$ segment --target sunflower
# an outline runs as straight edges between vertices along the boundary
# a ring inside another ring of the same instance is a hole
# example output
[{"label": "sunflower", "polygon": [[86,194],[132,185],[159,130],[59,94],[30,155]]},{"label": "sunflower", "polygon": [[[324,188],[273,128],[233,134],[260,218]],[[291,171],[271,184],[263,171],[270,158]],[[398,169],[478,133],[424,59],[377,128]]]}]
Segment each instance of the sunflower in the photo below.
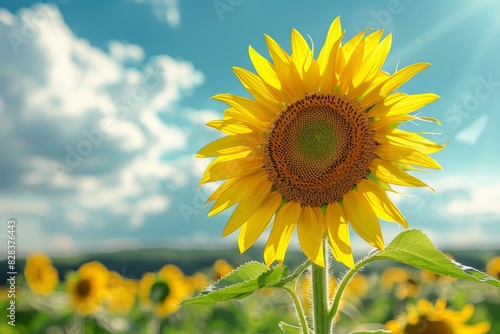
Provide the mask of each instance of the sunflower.
[{"label": "sunflower", "polygon": [[486,269],[486,273],[491,276],[497,279],[500,279],[500,256],[498,256],[491,259],[487,262]]},{"label": "sunflower", "polygon": [[352,278],[347,287],[345,291],[346,298],[353,302],[358,303],[366,294],[368,290],[369,286],[368,278],[364,275],[359,273]]},{"label": "sunflower", "polygon": [[109,294],[108,285],[110,274],[106,267],[99,262],[93,261],[82,265],[78,270],[76,274],[69,277],[67,281],[67,290],[70,295],[71,301],[76,312],[85,316],[92,314],[96,311],[107,298]]},{"label": "sunflower", "polygon": [[404,269],[399,267],[389,267],[383,271],[380,277],[380,282],[382,287],[387,290],[392,290],[396,286],[402,284],[410,279],[408,272]]},{"label": "sunflower", "polygon": [[192,290],[196,292],[200,292],[206,288],[209,283],[208,282],[208,278],[204,273],[200,272],[197,272],[191,276],[187,277],[186,279]]},{"label": "sunflower", "polygon": [[127,313],[131,311],[135,304],[136,299],[137,287],[137,282],[133,280],[122,277],[119,273],[112,271],[109,278],[108,285],[108,290],[109,292],[107,302],[107,306],[109,310],[113,313]]},{"label": "sunflower", "polygon": [[406,220],[385,192],[392,190],[391,184],[416,187],[427,185],[407,172],[421,167],[440,169],[440,165],[427,155],[436,152],[444,147],[418,134],[398,129],[398,125],[412,120],[421,119],[439,122],[435,119],[419,117],[410,113],[436,100],[438,96],[431,93],[409,95],[394,91],[416,74],[428,67],[429,63],[418,63],[400,69],[392,75],[381,70],[391,46],[391,34],[381,40],[384,31],[380,30],[365,35],[366,31],[360,32],[344,44],[340,21],[337,17],[331,25],[324,43],[316,59],[307,42],[297,30],[291,30],[291,55],[287,54],[270,36],[265,36],[272,63],[249,46],[249,56],[258,74],[235,66],[233,71],[254,99],[228,94],[220,94],[212,97],[229,105],[222,120],[211,121],[206,124],[227,135],[205,146],[198,152],[197,157],[216,157],[206,169],[199,184],[216,181],[224,181],[206,201],[214,203],[209,212],[209,216],[219,213],[238,203],[223,232],[223,237],[239,229],[238,244],[241,252],[247,251],[273,220],[272,228],[263,254],[268,267],[275,261],[282,263],[293,232],[297,228],[298,239],[305,255],[318,265],[324,266],[323,237],[327,236],[334,258],[350,267],[354,266],[350,242],[348,224],[370,244],[379,249],[385,248],[378,217],[408,227]]},{"label": "sunflower", "polygon": [[219,259],[214,262],[213,266],[213,270],[214,278],[216,281],[224,277],[228,274],[233,271],[234,267],[225,260],[223,259]]},{"label": "sunflower", "polygon": [[397,320],[390,320],[386,325],[386,329],[391,330],[393,334],[483,334],[487,333],[490,327],[488,322],[482,322],[472,325],[465,324],[473,316],[474,309],[473,305],[468,304],[459,311],[454,311],[446,308],[446,301],[442,299],[438,299],[434,306],[429,300],[420,300],[416,305],[409,305],[407,308],[408,314],[399,317]]},{"label": "sunflower", "polygon": [[31,254],[26,258],[26,265],[24,271],[24,276],[29,287],[33,292],[44,295],[50,294],[56,286],[58,282],[58,272],[56,268],[52,266],[52,261],[46,255],[39,253]]},{"label": "sunflower", "polygon": [[179,303],[186,298],[192,293],[192,289],[181,270],[177,267],[169,264],[162,267],[158,273],[145,273],[139,284],[138,293],[143,307],[148,310],[153,310],[156,316],[163,318],[168,316],[176,311],[180,308]]},{"label": "sunflower", "polygon": [[[455,282],[455,279],[449,276],[445,276],[437,274],[434,273],[430,271],[422,270],[421,273],[422,280],[427,283],[434,285],[447,285],[451,284]],[[448,253],[443,253],[446,257],[452,260],[456,260],[452,257],[454,256]]]}]

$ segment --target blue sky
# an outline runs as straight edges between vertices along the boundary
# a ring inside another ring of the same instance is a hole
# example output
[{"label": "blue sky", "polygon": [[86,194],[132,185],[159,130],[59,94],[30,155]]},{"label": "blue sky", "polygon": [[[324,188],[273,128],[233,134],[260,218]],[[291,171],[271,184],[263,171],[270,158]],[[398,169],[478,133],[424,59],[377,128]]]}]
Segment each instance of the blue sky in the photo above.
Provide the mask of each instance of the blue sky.
[{"label": "blue sky", "polygon": [[[393,48],[383,69],[392,73],[396,68],[422,61],[433,63],[431,67],[402,87],[407,93],[436,92],[442,99],[422,109],[422,114],[441,119],[443,127],[426,124],[408,125],[412,130],[435,132],[430,137],[442,144],[449,139],[449,147],[434,156],[445,169],[420,176],[437,190],[417,189],[404,190],[409,196],[393,196],[412,227],[423,228],[440,246],[457,248],[498,246],[500,230],[500,187],[498,143],[500,139],[500,68],[497,63],[500,51],[500,5],[496,0],[468,1],[392,0],[375,2],[367,0],[352,2],[308,1],[221,0],[211,1],[154,0],[123,0],[105,1],[54,0],[43,3],[20,1],[3,3],[0,11],[0,219],[17,218],[19,251],[22,255],[35,250],[58,254],[157,246],[184,247],[234,246],[235,235],[222,239],[220,235],[229,213],[208,219],[201,204],[214,186],[197,189],[197,183],[209,160],[194,159],[195,151],[220,135],[203,125],[207,121],[221,117],[225,105],[209,99],[216,93],[247,94],[232,73],[231,66],[252,67],[248,58],[248,44],[266,55],[263,34],[270,34],[288,51],[291,28],[295,28],[312,38],[316,46],[322,45],[331,21],[340,14],[347,38],[370,26],[393,34]],[[400,230],[391,224],[382,223],[387,242]],[[356,250],[366,249],[366,245],[354,236]],[[6,228],[0,237],[5,242]]]}]

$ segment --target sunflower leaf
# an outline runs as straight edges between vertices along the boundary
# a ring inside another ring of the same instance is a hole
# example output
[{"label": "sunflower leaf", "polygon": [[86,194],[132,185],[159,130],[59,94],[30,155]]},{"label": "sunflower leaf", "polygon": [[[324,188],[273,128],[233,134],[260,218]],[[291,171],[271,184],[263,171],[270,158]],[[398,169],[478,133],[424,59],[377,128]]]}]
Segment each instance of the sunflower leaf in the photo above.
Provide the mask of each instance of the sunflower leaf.
[{"label": "sunflower leaf", "polygon": [[401,233],[387,246],[385,250],[377,253],[371,259],[375,260],[379,259],[392,260],[413,266],[421,269],[430,271],[436,274],[449,276],[455,278],[474,282],[478,282],[500,287],[500,281],[474,268],[463,265],[450,259],[439,250],[436,247],[424,233],[417,229],[411,229]]},{"label": "sunflower leaf", "polygon": [[282,332],[289,333],[299,334],[301,329],[300,328],[300,327],[293,325],[291,325],[282,321],[279,324],[279,326],[282,331]]},{"label": "sunflower leaf", "polygon": [[276,266],[272,268],[268,268],[263,264],[255,261],[251,261],[237,268],[227,275],[203,291],[197,296],[182,301],[181,305],[198,304],[212,304],[233,299],[240,299],[245,297],[262,288],[268,287],[279,286],[288,274],[288,268],[284,266]]}]

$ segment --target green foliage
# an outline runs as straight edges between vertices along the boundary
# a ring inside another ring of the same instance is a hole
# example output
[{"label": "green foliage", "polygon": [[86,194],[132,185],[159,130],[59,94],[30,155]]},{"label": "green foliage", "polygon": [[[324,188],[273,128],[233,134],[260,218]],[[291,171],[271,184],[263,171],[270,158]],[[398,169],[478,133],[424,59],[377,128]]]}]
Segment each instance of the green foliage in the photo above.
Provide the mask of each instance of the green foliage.
[{"label": "green foliage", "polygon": [[500,281],[474,268],[463,265],[452,260],[447,257],[440,251],[436,247],[423,232],[417,229],[412,229],[402,232],[397,236],[384,251],[379,252],[370,258],[371,261],[382,259],[391,260],[399,262],[413,266],[417,268],[430,271],[436,274],[449,276],[455,278],[469,281],[489,284],[500,288]]},{"label": "green foliage", "polygon": [[299,334],[301,329],[300,328],[299,326],[292,325],[281,321],[279,324],[279,328],[284,332],[286,333]]},{"label": "green foliage", "polygon": [[253,261],[245,264],[232,271],[232,272],[203,291],[197,296],[183,301],[181,305],[198,304],[212,304],[233,299],[240,299],[262,288],[275,286],[279,285],[288,273],[288,268],[284,266],[276,266],[272,268],[268,268],[264,265],[258,262]]},{"label": "green foliage", "polygon": [[392,331],[382,330],[378,330],[374,331],[359,331],[348,333],[351,334],[388,334],[386,333],[390,334],[391,332]]}]

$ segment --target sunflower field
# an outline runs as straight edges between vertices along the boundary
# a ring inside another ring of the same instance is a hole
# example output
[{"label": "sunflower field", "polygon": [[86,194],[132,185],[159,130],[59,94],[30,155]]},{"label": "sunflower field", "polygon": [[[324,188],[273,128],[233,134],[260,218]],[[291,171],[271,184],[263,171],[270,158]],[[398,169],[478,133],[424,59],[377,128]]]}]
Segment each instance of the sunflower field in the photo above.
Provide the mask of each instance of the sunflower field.
[{"label": "sunflower field", "polygon": [[[127,278],[96,261],[91,261],[81,264],[77,270],[64,273],[64,280],[59,280],[59,273],[48,256],[38,253],[27,257],[22,274],[17,277],[15,305],[15,326],[9,325],[4,316],[0,328],[0,333],[187,333],[280,333],[279,323],[297,324],[290,298],[282,289],[265,288],[243,298],[213,305],[178,305],[182,300],[197,294],[211,284],[222,279],[233,271],[233,266],[224,259],[217,259],[211,267],[200,268],[191,275],[185,275],[177,265],[165,264],[157,271],[144,273],[140,279]],[[466,282],[405,266],[393,266],[388,262],[356,275],[347,286],[336,327],[336,333],[347,333],[353,330],[391,330],[393,334],[415,333],[440,334],[473,334],[500,333],[500,290],[491,286]],[[311,275],[306,271],[299,278],[295,287],[307,317],[311,310]],[[500,278],[500,256],[490,258],[483,268],[491,276]],[[9,286],[7,281],[0,295],[1,308],[9,317]],[[330,294],[335,291],[338,281],[332,277],[329,282]]]}]

